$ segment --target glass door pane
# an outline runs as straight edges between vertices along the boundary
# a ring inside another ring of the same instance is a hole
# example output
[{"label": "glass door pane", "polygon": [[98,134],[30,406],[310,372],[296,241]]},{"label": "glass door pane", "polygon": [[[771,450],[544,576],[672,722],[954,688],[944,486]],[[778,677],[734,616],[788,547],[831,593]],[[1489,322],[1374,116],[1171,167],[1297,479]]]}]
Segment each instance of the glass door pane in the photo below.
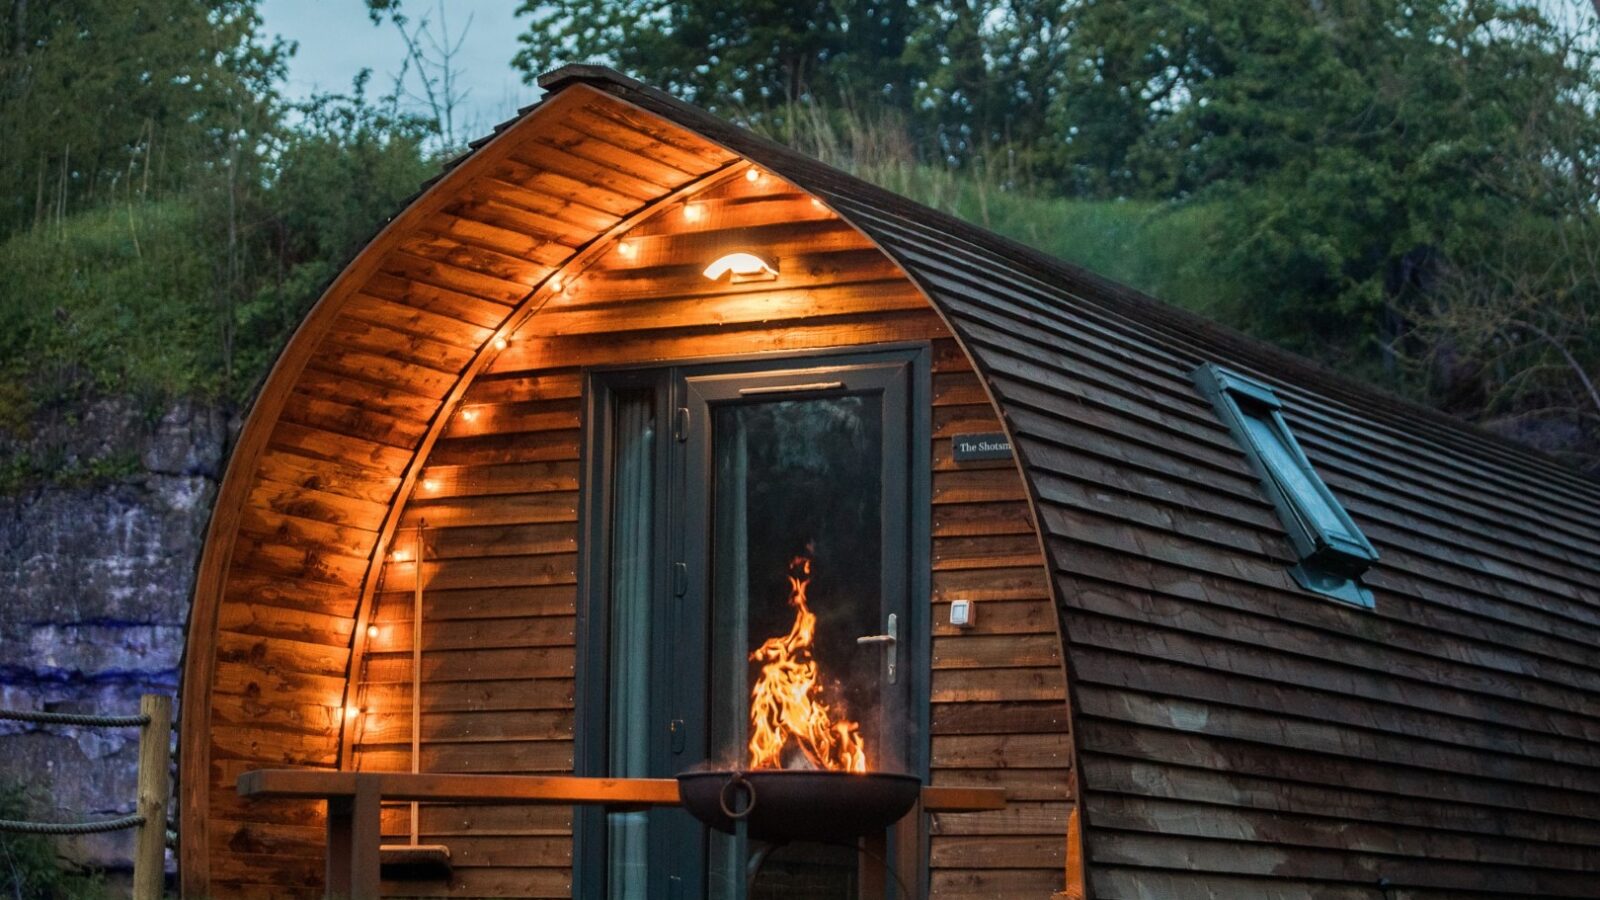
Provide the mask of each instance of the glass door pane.
[{"label": "glass door pane", "polygon": [[[609,579],[610,607],[608,643],[608,773],[622,777],[650,776],[650,722],[649,695],[651,600],[651,577],[654,558],[652,536],[656,489],[653,475],[655,455],[654,397],[649,390],[619,393],[615,409],[612,483],[612,524]],[[606,813],[607,893],[610,900],[648,900],[648,815],[644,810]]]},{"label": "glass door pane", "polygon": [[[714,501],[711,593],[713,710],[710,720],[713,759],[743,768],[850,768],[857,745],[870,757],[882,753],[880,728],[882,648],[855,642],[857,637],[882,632],[882,407],[876,395],[720,405],[713,414]],[[805,689],[803,698],[763,692],[761,741],[751,744],[752,689],[759,683],[764,688]],[[801,706],[813,717],[805,723],[793,718]]]},{"label": "glass door pane", "polygon": [[[878,634],[882,617],[883,409],[878,394],[720,405],[712,415],[713,513],[711,616],[712,713],[710,721],[713,758],[736,768],[865,769],[882,750],[880,725],[882,648],[856,643],[857,636]],[[748,896],[816,900],[857,896],[855,848],[794,844],[767,854]],[[734,897],[747,858],[731,837],[713,837],[713,896]]]},{"label": "glass door pane", "polygon": [[[581,710],[596,711],[585,727],[584,771],[619,776],[669,777],[695,767],[921,771],[921,718],[912,714],[913,671],[925,671],[925,617],[909,615],[909,596],[926,594],[926,518],[912,513],[911,485],[927,479],[927,439],[909,401],[926,408],[926,352],[911,350],[816,359],[810,365],[737,363],[618,373],[599,380],[590,453],[601,454],[590,475],[600,486],[590,502],[593,592],[585,647],[601,655],[583,668]],[[858,900],[860,855],[854,840],[768,848],[737,846],[734,838],[705,829],[681,808],[583,816],[580,847],[583,892],[612,898]],[[747,880],[752,857],[764,860],[755,881]],[[881,641],[897,618],[899,641]]]}]

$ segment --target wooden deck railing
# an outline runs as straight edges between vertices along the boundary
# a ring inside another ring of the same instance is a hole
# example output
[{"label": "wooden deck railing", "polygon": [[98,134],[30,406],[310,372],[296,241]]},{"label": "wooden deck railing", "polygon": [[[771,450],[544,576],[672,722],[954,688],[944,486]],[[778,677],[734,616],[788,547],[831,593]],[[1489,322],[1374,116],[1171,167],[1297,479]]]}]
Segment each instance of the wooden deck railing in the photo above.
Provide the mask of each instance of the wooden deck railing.
[{"label": "wooden deck railing", "polygon": [[[673,779],[633,778],[620,779],[556,776],[434,774],[268,769],[246,772],[238,777],[237,792],[247,798],[319,799],[328,802],[327,830],[326,891],[327,897],[376,900],[380,890],[381,803],[385,801],[421,801],[465,803],[545,805],[598,805],[614,811],[679,805],[678,783]],[[927,812],[967,812],[1002,809],[1005,805],[1004,791],[997,788],[923,787],[921,809]]]}]

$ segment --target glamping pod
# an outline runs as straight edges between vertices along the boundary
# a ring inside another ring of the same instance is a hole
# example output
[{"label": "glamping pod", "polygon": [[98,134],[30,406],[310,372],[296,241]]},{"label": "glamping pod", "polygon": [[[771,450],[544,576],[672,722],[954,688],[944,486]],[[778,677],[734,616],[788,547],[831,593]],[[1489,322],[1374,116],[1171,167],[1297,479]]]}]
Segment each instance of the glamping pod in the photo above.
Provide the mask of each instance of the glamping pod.
[{"label": "glamping pod", "polygon": [[184,896],[789,897],[1594,897],[1600,880],[1600,485],[1524,450],[1359,385],[823,166],[605,69],[569,66],[542,79],[547,95],[456,162],[388,224],[330,286],[275,365],[238,440],[212,517],[188,634],[181,712],[180,866]]}]

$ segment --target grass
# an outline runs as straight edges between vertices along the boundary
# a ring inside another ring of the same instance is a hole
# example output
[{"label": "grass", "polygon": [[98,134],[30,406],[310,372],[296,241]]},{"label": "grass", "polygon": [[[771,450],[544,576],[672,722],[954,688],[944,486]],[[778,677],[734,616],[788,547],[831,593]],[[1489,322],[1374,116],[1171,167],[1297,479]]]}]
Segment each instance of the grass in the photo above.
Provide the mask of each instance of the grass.
[{"label": "grass", "polygon": [[908,129],[891,115],[869,116],[854,110],[830,110],[812,106],[792,107],[781,120],[794,123],[794,130],[770,135],[805,153],[887,189],[1173,303],[1206,314],[1217,315],[1235,291],[1207,265],[1218,256],[1209,243],[1217,232],[1218,208],[1209,205],[1124,201],[1101,201],[1058,197],[1050,186],[1033,178],[1003,152],[956,169],[927,162],[937,154],[919,151]]},{"label": "grass", "polygon": [[1216,310],[1227,297],[1227,286],[1207,270],[1206,240],[1213,230],[1214,210],[1200,205],[1178,206],[1151,202],[1082,200],[1055,198],[1022,189],[989,186],[980,178],[918,167],[872,174],[885,187],[1039,250],[1162,299],[1203,313]]},{"label": "grass", "polygon": [[84,212],[53,225],[14,235],[0,245],[0,274],[5,286],[0,302],[0,427],[17,432],[40,406],[69,405],[86,395],[123,395],[154,402],[180,395],[214,395],[222,386],[221,320],[216,303],[216,262],[205,249],[202,222],[193,204],[176,200]]},{"label": "grass", "polygon": [[[60,838],[41,835],[0,833],[0,896],[44,900],[102,900],[109,896],[102,878],[96,873],[82,873],[69,870],[57,857],[56,843]],[[36,819],[36,806],[20,784],[0,781],[0,819]]]}]

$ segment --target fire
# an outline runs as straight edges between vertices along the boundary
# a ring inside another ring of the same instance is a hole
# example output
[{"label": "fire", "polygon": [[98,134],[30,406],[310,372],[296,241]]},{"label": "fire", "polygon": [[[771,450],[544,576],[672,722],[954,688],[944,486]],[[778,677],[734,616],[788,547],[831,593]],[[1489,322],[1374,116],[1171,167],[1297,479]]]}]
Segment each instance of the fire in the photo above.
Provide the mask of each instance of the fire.
[{"label": "fire", "polygon": [[750,764],[753,768],[783,768],[783,750],[793,742],[813,768],[854,772],[866,772],[866,754],[857,723],[839,716],[838,721],[823,698],[824,691],[812,653],[817,617],[807,608],[806,595],[811,573],[811,558],[797,555],[790,563],[788,577],[790,585],[789,604],[796,609],[795,621],[788,635],[770,638],[751,654],[750,660],[761,664],[761,673],[752,690],[751,711]]}]

